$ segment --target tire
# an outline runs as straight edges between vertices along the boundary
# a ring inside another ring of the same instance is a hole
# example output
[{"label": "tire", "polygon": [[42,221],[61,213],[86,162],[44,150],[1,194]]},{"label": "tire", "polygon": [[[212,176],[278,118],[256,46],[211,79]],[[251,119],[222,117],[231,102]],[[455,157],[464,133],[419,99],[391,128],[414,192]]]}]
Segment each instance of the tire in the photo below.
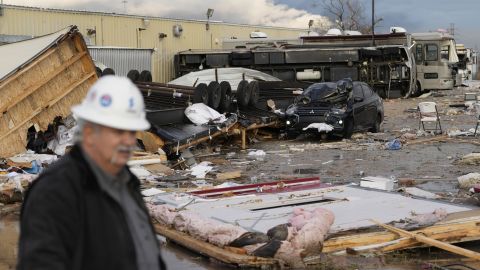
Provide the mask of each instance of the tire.
[{"label": "tire", "polygon": [[379,89],[377,93],[382,99],[385,99],[387,97],[386,94],[386,90],[382,88],[383,89]]},{"label": "tire", "polygon": [[106,68],[102,71],[102,75],[101,76],[111,75],[115,75],[115,71],[111,68]]},{"label": "tire", "polygon": [[343,137],[346,139],[350,139],[353,133],[353,131],[354,123],[353,118],[349,118],[345,120],[345,124],[343,132]]},{"label": "tire", "polygon": [[422,91],[420,83],[417,80],[414,92],[412,93],[412,97],[417,97],[421,95],[422,93]]},{"label": "tire", "polygon": [[381,131],[381,125],[382,119],[380,114],[377,114],[374,125],[370,130],[372,133],[377,133]]},{"label": "tire", "polygon": [[221,100],[221,88],[219,83],[215,81],[211,81],[207,88],[209,96],[208,105],[210,107],[215,110],[217,110],[219,107]]},{"label": "tire", "polygon": [[224,112],[228,112],[230,108],[231,102],[231,86],[229,82],[225,81],[224,81],[220,83],[221,93],[221,99],[219,107],[219,111],[223,113]]},{"label": "tire", "polygon": [[143,70],[140,74],[139,79],[139,81],[144,82],[152,82],[152,77],[151,72],[147,70]]},{"label": "tire", "polygon": [[102,71],[99,67],[95,67],[95,71],[96,71],[97,78],[100,78],[102,75]]},{"label": "tire", "polygon": [[237,99],[237,103],[240,105],[238,106],[244,107],[248,106],[250,99],[250,89],[248,86],[248,81],[244,80],[242,80],[238,85],[237,91],[236,93]]},{"label": "tire", "polygon": [[140,74],[138,70],[131,70],[127,73],[127,77],[133,82],[139,81]]},{"label": "tire", "polygon": [[204,83],[200,83],[200,84],[196,86],[196,88],[194,92],[193,102],[196,103],[203,103],[207,105],[208,105],[209,97],[208,88],[206,84]]},{"label": "tire", "polygon": [[250,97],[249,104],[253,106],[254,106],[258,103],[259,99],[259,85],[258,81],[251,81],[248,86],[249,88],[250,93]]}]

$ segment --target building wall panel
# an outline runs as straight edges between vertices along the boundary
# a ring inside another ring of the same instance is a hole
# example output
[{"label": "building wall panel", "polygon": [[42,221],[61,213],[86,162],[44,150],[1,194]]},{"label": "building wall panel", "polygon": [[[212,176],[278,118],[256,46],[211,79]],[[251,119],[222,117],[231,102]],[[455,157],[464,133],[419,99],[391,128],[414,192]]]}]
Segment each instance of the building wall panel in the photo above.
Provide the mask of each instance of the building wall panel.
[{"label": "building wall panel", "polygon": [[[0,35],[22,35],[37,36],[51,33],[70,25],[77,25],[88,45],[97,46],[114,46],[121,47],[153,49],[152,60],[152,74],[154,81],[165,82],[172,80],[174,76],[173,62],[174,56],[177,52],[190,49],[217,49],[222,48],[222,40],[234,37],[238,39],[248,39],[251,31],[263,31],[271,38],[296,38],[305,29],[294,29],[277,27],[257,26],[210,22],[210,29],[206,30],[206,21],[168,19],[164,18],[114,14],[96,12],[74,11],[35,8],[4,5],[3,16],[0,16]],[[174,24],[180,24],[184,30],[180,37],[175,37],[173,33]],[[95,30],[96,34],[88,35],[88,29]],[[160,33],[166,34],[166,38],[159,38]]]}]

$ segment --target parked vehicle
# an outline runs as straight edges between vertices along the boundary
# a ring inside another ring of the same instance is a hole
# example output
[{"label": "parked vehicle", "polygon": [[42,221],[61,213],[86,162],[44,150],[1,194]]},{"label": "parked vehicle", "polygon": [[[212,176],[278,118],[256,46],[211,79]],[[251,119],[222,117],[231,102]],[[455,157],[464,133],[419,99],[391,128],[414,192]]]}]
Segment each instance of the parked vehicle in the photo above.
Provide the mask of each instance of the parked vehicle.
[{"label": "parked vehicle", "polygon": [[333,135],[348,138],[356,131],[368,130],[372,132],[379,132],[384,116],[383,100],[365,83],[348,79],[344,79],[337,82],[316,83],[307,88],[286,111],[286,129],[289,134],[297,134],[301,132],[327,133]]}]

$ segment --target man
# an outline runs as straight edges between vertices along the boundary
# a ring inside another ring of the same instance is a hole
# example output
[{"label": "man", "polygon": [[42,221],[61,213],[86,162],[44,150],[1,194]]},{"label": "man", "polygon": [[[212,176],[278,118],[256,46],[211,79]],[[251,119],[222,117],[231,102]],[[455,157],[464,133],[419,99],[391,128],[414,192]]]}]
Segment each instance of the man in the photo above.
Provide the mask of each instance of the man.
[{"label": "man", "polygon": [[98,80],[91,88],[82,103],[71,108],[78,121],[79,133],[78,142],[71,151],[40,175],[26,194],[21,213],[21,226],[18,260],[18,269],[69,269],[103,269],[140,269],[166,269],[160,254],[158,243],[150,219],[139,190],[139,181],[129,170],[126,164],[136,143],[136,131],[149,129],[150,125],[145,116],[143,99],[138,89],[129,79],[113,76],[105,76]]}]

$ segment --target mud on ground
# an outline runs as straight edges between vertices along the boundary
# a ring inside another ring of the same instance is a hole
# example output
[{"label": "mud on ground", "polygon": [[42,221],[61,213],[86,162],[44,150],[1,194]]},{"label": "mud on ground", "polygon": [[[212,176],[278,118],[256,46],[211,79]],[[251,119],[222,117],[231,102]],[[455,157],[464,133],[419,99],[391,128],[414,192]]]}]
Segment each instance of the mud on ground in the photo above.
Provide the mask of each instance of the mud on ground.
[{"label": "mud on ground", "polygon": [[[401,150],[385,150],[384,143],[408,133],[415,134],[419,127],[418,116],[415,110],[420,101],[437,101],[444,133],[454,130],[467,130],[475,127],[477,120],[475,114],[466,110],[449,108],[450,104],[463,103],[464,92],[474,92],[480,94],[480,83],[476,82],[470,87],[463,87],[449,91],[440,91],[427,98],[400,99],[384,101],[385,119],[382,125],[383,133],[375,134],[355,134],[351,140],[322,141],[317,137],[300,137],[293,140],[275,139],[282,134],[273,133],[274,139],[264,139],[260,136],[255,137],[247,150],[240,150],[237,145],[231,141],[227,143],[192,151],[195,156],[207,156],[196,160],[210,160],[215,162],[217,172],[241,171],[242,177],[231,181],[242,183],[261,182],[314,176],[318,176],[325,182],[336,184],[358,182],[362,176],[380,176],[389,177],[415,184],[416,187],[442,195],[444,200],[461,203],[476,204],[474,198],[465,191],[457,189],[457,177],[472,172],[480,171],[476,166],[456,164],[461,157],[472,152],[479,152],[480,140],[471,136],[465,137],[445,137],[442,141],[419,143],[420,141],[438,137],[428,136],[403,142]],[[424,251],[396,254],[385,259],[351,261],[347,259],[335,267],[324,269],[418,269],[419,261],[426,258],[432,259],[432,251]],[[0,217],[0,269],[14,269],[16,254],[16,239],[18,235],[18,215],[11,215]],[[254,158],[247,154],[252,150],[264,150],[266,156]],[[472,243],[470,249],[480,249],[479,243]],[[213,176],[207,176],[207,181],[218,183]],[[211,150],[216,148],[218,155],[209,156]],[[203,265],[192,266],[197,269],[206,269]],[[447,254],[441,253],[436,258],[444,258]],[[169,253],[173,258],[175,253]],[[396,261],[391,258],[401,258]]]}]

